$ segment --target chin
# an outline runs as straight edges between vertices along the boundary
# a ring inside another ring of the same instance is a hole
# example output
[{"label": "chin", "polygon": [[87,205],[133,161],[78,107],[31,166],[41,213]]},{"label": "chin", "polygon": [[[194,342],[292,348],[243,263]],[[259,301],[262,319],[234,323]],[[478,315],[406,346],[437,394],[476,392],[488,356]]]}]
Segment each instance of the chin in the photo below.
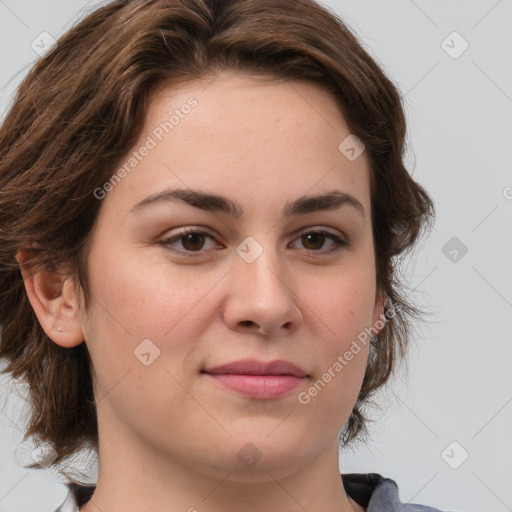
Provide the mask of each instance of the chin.
[{"label": "chin", "polygon": [[[314,446],[308,450],[298,429],[293,430],[285,429],[279,435],[272,431],[280,422],[273,421],[272,429],[264,428],[253,428],[243,434],[236,435],[226,443],[225,447],[229,445],[230,449],[224,450],[222,456],[212,456],[214,463],[218,464],[222,460],[221,465],[227,471],[232,472],[229,478],[235,481],[253,483],[262,483],[279,478],[284,478],[294,472],[302,465],[307,464],[310,458],[314,458]],[[317,451],[321,451],[320,445]]]}]

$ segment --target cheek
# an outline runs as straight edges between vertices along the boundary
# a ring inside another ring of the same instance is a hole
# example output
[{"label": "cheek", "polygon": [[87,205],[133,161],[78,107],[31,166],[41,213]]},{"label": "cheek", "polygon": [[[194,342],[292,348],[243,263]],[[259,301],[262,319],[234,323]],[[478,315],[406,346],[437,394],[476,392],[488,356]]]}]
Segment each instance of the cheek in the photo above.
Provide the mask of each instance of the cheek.
[{"label": "cheek", "polygon": [[[89,257],[91,300],[89,319],[84,329],[84,334],[101,386],[108,389],[118,382],[130,371],[130,379],[140,375],[141,382],[149,377],[154,368],[162,365],[162,361],[184,361],[192,349],[189,339],[195,339],[200,323],[192,321],[197,304],[204,293],[202,289],[211,287],[206,278],[203,286],[194,286],[189,273],[172,271],[161,263],[131,259],[119,250],[117,254],[107,249],[114,246],[104,244],[105,250],[99,247]],[[187,339],[182,335],[185,330],[189,335]],[[145,366],[143,362],[150,362],[151,366]]]},{"label": "cheek", "polygon": [[318,325],[322,334],[316,337],[315,344],[319,364],[309,389],[302,403],[311,398],[311,407],[322,409],[327,408],[336,411],[334,421],[346,421],[359,393],[367,366],[369,336],[368,332],[372,324],[372,317],[375,301],[374,273],[352,268],[350,272],[339,271],[328,280],[316,280],[313,294],[309,296],[308,303],[312,306],[303,310],[310,316],[305,321]]},{"label": "cheek", "polygon": [[162,436],[163,432],[158,430],[160,424],[177,429],[182,416],[174,414],[176,410],[187,411],[195,404],[183,390],[190,389],[199,363],[196,353],[204,324],[198,321],[198,314],[207,315],[199,299],[215,284],[206,278],[199,286],[194,286],[188,274],[175,272],[171,274],[168,268],[148,262],[138,265],[130,264],[121,257],[116,258],[112,255],[100,264],[91,257],[91,266],[94,270],[90,280],[92,294],[90,322],[85,334],[96,375],[95,379],[98,401],[104,400],[108,406],[101,408],[103,414],[115,414],[140,432],[153,429],[156,437]]},{"label": "cheek", "polygon": [[325,327],[327,346],[337,351],[342,349],[367,328],[371,327],[375,304],[375,278],[370,266],[362,269],[351,267],[350,269],[335,271],[331,274],[321,278],[312,280],[307,287],[314,292],[307,294],[307,301],[311,308],[305,309],[305,313],[310,309],[316,317],[318,322]]},{"label": "cheek", "polygon": [[[174,268],[160,257],[147,259],[133,256],[134,248],[127,248],[126,252],[108,250],[118,246],[112,244],[106,245],[104,250],[98,249],[90,258],[91,289],[96,300],[97,312],[96,324],[109,325],[114,330],[119,331],[132,338],[134,342],[138,339],[151,338],[160,339],[178,323],[199,300],[204,289],[208,287],[207,277],[198,282],[197,277],[185,269]],[[142,255],[145,251],[139,251]]]}]

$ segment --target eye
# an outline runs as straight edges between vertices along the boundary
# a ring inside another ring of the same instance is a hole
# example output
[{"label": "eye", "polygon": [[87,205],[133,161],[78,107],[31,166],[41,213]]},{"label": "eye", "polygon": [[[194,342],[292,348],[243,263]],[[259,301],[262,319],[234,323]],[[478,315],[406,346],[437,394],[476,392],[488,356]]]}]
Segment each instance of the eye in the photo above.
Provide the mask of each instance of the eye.
[{"label": "eye", "polygon": [[[183,253],[204,252],[200,250],[204,245],[206,239],[210,239],[214,240],[212,236],[206,232],[189,228],[178,233],[172,237],[159,241],[158,244],[175,251]],[[174,248],[175,242],[180,242],[183,248]]]},{"label": "eye", "polygon": [[[188,228],[180,232],[173,236],[157,242],[158,244],[172,251],[193,256],[197,256],[205,252],[201,250],[205,247],[205,242],[209,239],[214,241],[214,237],[206,232],[192,228]],[[310,252],[331,253],[341,249],[341,248],[350,244],[333,233],[322,229],[312,230],[309,227],[309,231],[302,232],[297,240],[301,240],[305,244],[306,250]],[[320,250],[325,243],[326,239],[330,239],[333,243],[330,249],[324,250]],[[181,248],[174,247],[176,243],[181,243]]]},{"label": "eye", "polygon": [[[322,229],[311,230],[302,232],[297,240],[301,240],[308,251],[315,252],[331,253],[339,250],[343,247],[349,245],[346,241],[342,239],[333,233]],[[326,238],[334,242],[330,249],[321,251],[318,250],[324,245]]]}]

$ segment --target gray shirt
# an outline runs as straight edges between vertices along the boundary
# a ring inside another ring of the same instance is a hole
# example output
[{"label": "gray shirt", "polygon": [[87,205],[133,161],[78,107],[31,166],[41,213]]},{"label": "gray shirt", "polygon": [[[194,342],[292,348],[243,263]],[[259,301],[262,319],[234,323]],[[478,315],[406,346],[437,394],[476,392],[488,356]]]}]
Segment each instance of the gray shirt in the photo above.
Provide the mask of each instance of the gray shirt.
[{"label": "gray shirt", "polygon": [[[398,487],[395,481],[375,473],[353,473],[351,474],[341,474],[342,481],[347,494],[360,505],[365,508],[366,512],[444,512],[438,509],[421,505],[409,503],[405,504],[400,501],[399,496]],[[69,489],[68,494],[64,502],[55,512],[79,512],[79,507],[86,503],[91,497],[95,489],[95,485],[84,486],[73,484],[66,484]]]}]

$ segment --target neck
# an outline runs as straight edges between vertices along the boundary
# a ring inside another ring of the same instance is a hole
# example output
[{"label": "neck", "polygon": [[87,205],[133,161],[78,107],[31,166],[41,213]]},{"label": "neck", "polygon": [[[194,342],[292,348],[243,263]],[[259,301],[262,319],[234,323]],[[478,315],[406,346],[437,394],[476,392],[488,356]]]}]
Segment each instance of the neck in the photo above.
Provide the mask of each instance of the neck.
[{"label": "neck", "polygon": [[242,470],[236,467],[220,467],[180,457],[166,451],[164,447],[148,446],[132,436],[120,426],[109,433],[100,431],[99,473],[96,489],[90,501],[80,508],[80,512],[96,512],[103,509],[112,512],[148,510],[155,512],[167,512],[174,510],[193,512],[223,512],[242,509],[246,512],[274,511],[301,512],[305,510],[321,510],[325,512],[359,512],[365,510],[348,497],[343,486],[339,470],[337,437],[315,458],[279,467],[264,464],[264,457],[250,469]]}]

